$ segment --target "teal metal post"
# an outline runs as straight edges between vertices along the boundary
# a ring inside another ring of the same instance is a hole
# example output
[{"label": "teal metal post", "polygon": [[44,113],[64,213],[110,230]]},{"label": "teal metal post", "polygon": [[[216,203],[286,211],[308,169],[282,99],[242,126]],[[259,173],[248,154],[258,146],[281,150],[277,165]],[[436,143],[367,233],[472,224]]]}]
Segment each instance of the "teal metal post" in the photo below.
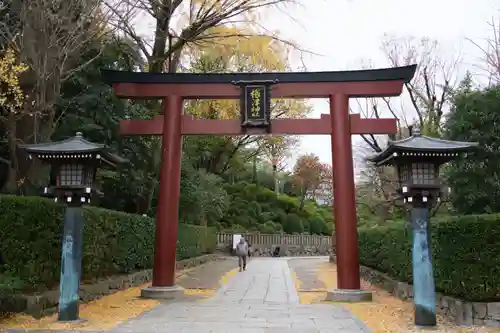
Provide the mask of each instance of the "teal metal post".
[{"label": "teal metal post", "polygon": [[65,212],[62,248],[61,268],[60,281],[59,314],[58,321],[73,321],[79,319],[79,290],[81,271],[83,234],[84,220],[80,206],[71,206],[67,205]]},{"label": "teal metal post", "polygon": [[419,326],[436,326],[436,299],[434,279],[433,275],[432,258],[430,236],[429,207],[423,202],[413,204],[411,212],[412,240],[413,241],[412,256],[413,280],[415,315],[415,324]]}]

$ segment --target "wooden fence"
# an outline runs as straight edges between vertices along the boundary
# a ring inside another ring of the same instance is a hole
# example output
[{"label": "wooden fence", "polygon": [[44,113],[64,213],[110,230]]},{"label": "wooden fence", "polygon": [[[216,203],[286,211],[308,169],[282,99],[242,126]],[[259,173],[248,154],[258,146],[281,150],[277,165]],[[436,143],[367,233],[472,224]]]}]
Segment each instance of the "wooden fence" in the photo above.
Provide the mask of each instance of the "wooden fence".
[{"label": "wooden fence", "polygon": [[[292,245],[314,246],[331,245],[331,236],[309,235],[298,235],[276,234],[242,234],[249,244],[253,246]],[[228,245],[232,244],[233,233],[218,233],[218,246]]]}]

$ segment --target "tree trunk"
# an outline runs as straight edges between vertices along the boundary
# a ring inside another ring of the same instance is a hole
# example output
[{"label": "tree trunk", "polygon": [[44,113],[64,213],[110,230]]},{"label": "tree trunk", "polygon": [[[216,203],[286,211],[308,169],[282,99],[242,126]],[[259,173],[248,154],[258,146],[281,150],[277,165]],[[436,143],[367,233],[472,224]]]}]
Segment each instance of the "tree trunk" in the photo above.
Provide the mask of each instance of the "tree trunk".
[{"label": "tree trunk", "polygon": [[10,194],[16,194],[17,192],[16,173],[16,169],[11,167],[10,166],[6,182],[2,188],[2,192],[4,192]]},{"label": "tree trunk", "polygon": [[300,202],[299,209],[302,210],[303,210],[305,203],[305,199],[307,192],[308,188],[306,187],[302,187],[301,190],[302,190]]},{"label": "tree trunk", "polygon": [[[17,148],[17,143],[30,143],[45,142],[49,140],[53,125],[51,119],[43,121],[40,119],[35,120],[35,117],[30,115],[30,109],[23,111],[23,116],[18,119],[15,124],[15,141],[11,149],[11,162],[14,161],[13,167],[16,169],[16,183],[18,189],[17,193],[30,194],[41,186],[46,185],[42,182],[49,174],[50,166],[43,163],[39,160],[35,158],[29,159],[25,151]],[[34,123],[37,122],[36,129]]]},{"label": "tree trunk", "polygon": [[141,213],[148,213],[150,212],[152,207],[152,203],[154,196],[156,188],[156,182],[153,178],[148,189],[148,191],[147,204],[145,208],[145,211]]},{"label": "tree trunk", "polygon": [[6,127],[6,133],[7,139],[10,164],[9,168],[8,177],[2,189],[4,191],[11,194],[17,193],[17,174],[18,164],[17,147],[16,143],[17,139],[17,135],[16,120],[14,114],[10,113],[7,120]]},{"label": "tree trunk", "polygon": [[257,161],[257,157],[255,156],[254,155],[253,162],[253,180],[258,186],[257,171],[257,164],[256,166]]},{"label": "tree trunk", "polygon": [[274,163],[273,167],[273,171],[274,189],[275,193],[278,197],[279,193],[279,184],[277,172],[277,167]]}]

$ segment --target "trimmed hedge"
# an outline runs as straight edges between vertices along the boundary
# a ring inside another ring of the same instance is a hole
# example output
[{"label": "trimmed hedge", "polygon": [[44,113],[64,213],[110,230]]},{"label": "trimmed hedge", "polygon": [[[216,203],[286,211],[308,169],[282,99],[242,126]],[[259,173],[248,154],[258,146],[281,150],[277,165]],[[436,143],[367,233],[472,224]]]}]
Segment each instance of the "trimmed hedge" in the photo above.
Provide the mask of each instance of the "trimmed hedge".
[{"label": "trimmed hedge", "polygon": [[[436,289],[444,294],[456,296],[464,300],[485,302],[500,301],[500,213],[489,215],[474,215],[443,218],[431,220],[431,230],[434,273]],[[411,248],[411,229],[405,224],[399,223],[388,227],[364,228],[359,229],[359,255],[361,264],[383,272],[398,280],[411,283],[412,279]]]},{"label": "trimmed hedge", "polygon": [[[60,271],[60,257],[63,222],[63,207],[47,199],[36,197],[25,197],[0,195],[0,253],[4,263],[1,269],[3,275],[17,278],[22,282],[24,290],[41,290],[54,287],[58,282]],[[84,234],[83,280],[91,280],[96,278],[138,270],[151,268],[153,263],[154,231],[154,222],[152,218],[92,207],[84,207],[85,223]],[[179,224],[177,251],[179,260],[213,252],[216,246],[216,229],[191,225]]]}]

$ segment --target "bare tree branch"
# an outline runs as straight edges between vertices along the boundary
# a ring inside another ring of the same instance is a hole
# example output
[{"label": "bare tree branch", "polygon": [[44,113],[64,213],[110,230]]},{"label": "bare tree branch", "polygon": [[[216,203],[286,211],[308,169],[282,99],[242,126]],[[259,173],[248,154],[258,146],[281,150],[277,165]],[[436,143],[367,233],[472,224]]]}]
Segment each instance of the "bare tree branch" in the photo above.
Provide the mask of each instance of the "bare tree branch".
[{"label": "bare tree branch", "polygon": [[[439,135],[441,131],[441,125],[442,117],[448,104],[453,88],[456,83],[456,71],[460,56],[453,59],[444,59],[440,53],[439,46],[437,41],[424,38],[418,40],[412,37],[397,37],[386,35],[382,45],[382,49],[386,55],[389,62],[393,67],[414,64],[418,65],[414,79],[409,83],[404,85],[413,109],[404,108],[398,112],[399,116],[404,119],[403,115],[412,114],[417,118],[411,122],[416,120],[426,135]],[[390,109],[395,114],[394,110]]]},{"label": "bare tree branch", "polygon": [[[189,45],[202,45],[208,41],[221,43],[226,37],[245,37],[245,34],[226,34],[218,32],[213,29],[222,26],[236,26],[243,23],[259,26],[252,16],[263,9],[289,4],[296,4],[295,0],[225,0],[219,1],[207,0],[203,1],[185,0],[125,0],[121,2],[120,6],[116,8],[116,0],[107,0],[108,7],[115,8],[113,23],[115,27],[121,28],[122,32],[128,35],[140,45],[142,51],[148,59],[150,72],[160,72],[164,70],[166,60],[170,59],[172,64],[168,71],[173,72],[178,69],[183,50]],[[140,14],[149,14],[155,21],[154,43],[150,48],[143,38],[138,35],[134,29],[129,15],[123,15],[121,12]],[[262,33],[290,46],[299,47],[294,44],[266,31]],[[174,18],[184,26],[178,29],[172,28],[172,22]],[[171,45],[166,44],[170,39]]]},{"label": "bare tree branch", "polygon": [[500,83],[500,16],[496,19],[493,17],[488,24],[489,24],[490,28],[490,36],[484,41],[486,45],[482,45],[478,42],[471,39],[467,40],[477,48],[478,48],[482,55],[482,57],[480,65],[475,65],[488,74],[489,84],[495,85]]},{"label": "bare tree branch", "polygon": [[[45,0],[34,0],[26,1],[4,0],[0,11],[9,19],[0,21],[0,46],[7,45],[16,52],[20,62],[28,66],[29,70],[21,76],[21,86],[26,96],[24,106],[16,116],[9,119],[9,142],[43,142],[50,138],[57,123],[55,105],[60,96],[62,84],[99,57],[108,35],[114,32],[107,26],[109,15],[108,10],[101,6],[101,0],[67,0],[63,1]],[[9,147],[10,160],[19,162],[13,163],[14,180],[35,183],[44,175],[33,165],[34,161],[25,162],[14,144]]]}]

